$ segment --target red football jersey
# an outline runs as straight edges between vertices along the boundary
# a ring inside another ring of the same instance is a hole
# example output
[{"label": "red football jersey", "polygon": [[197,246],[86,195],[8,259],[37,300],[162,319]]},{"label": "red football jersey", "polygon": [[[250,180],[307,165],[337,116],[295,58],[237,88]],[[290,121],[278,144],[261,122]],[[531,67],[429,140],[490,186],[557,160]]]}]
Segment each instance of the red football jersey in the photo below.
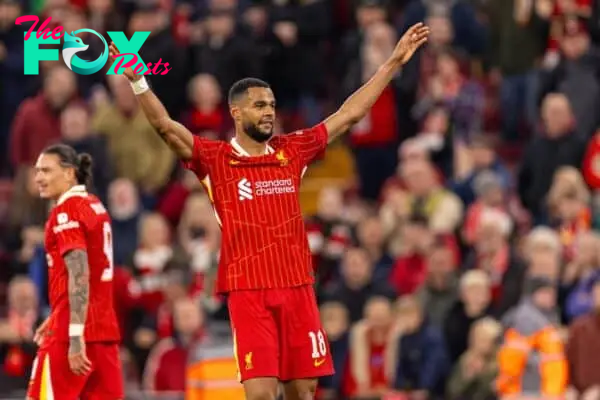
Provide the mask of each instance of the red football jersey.
[{"label": "red football jersey", "polygon": [[45,246],[47,255],[49,291],[51,311],[50,338],[62,341],[68,341],[68,328],[70,321],[68,286],[68,274],[63,257],[70,251],[77,249],[87,250],[90,275],[90,287],[88,311],[85,326],[84,337],[86,342],[111,342],[120,340],[119,327],[113,305],[113,276],[114,272],[111,221],[107,211],[97,197],[87,193],[84,186],[75,186],[61,197],[51,212],[45,228]]},{"label": "red football jersey", "polygon": [[222,293],[236,290],[292,287],[313,283],[312,261],[299,200],[299,188],[302,177],[309,163],[323,154],[327,144],[327,132],[324,123],[310,129],[273,137],[267,145],[267,154],[260,156],[251,156],[233,139],[231,143],[210,140],[195,136],[192,160],[185,163],[186,167],[194,171],[207,191],[222,229],[222,240],[217,281],[217,291]]}]

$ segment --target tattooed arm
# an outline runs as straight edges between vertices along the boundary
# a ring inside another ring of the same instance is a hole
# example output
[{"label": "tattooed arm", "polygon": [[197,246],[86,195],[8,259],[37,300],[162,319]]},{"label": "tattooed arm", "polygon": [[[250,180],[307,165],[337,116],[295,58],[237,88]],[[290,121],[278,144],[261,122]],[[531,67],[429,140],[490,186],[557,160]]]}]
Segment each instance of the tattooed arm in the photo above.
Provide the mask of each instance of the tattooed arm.
[{"label": "tattooed arm", "polygon": [[[64,257],[65,264],[68,271],[68,290],[70,314],[70,325],[84,326],[86,321],[89,298],[89,269],[87,251],[80,249],[76,249],[67,253]],[[82,341],[83,331],[80,335],[69,335],[70,343],[69,354],[79,353],[82,351],[83,339]]]}]

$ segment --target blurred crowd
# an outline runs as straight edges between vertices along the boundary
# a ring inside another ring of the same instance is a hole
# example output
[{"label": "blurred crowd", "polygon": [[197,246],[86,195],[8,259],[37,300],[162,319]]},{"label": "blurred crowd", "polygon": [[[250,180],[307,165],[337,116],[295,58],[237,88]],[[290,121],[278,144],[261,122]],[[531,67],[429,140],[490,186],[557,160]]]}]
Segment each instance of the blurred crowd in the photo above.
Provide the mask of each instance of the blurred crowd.
[{"label": "blurred crowd", "polygon": [[[35,349],[31,333],[48,312],[43,231],[49,204],[38,198],[31,167],[43,147],[59,140],[94,156],[94,188],[112,215],[115,249],[115,300],[122,330],[122,357],[128,390],[155,393],[182,393],[190,350],[205,338],[211,324],[228,321],[226,302],[213,291],[221,235],[208,198],[193,175],[183,170],[145,118],[127,81],[119,76],[73,74],[62,62],[40,62],[40,75],[23,74],[23,27],[13,23],[20,14],[53,18],[47,27],[62,25],[69,32],[84,28],[106,31],[152,31],[138,54],[147,62],[170,62],[171,72],[150,77],[151,85],[170,113],[195,134],[225,140],[233,134],[225,99],[228,88],[236,80],[250,75],[270,81],[278,100],[278,132],[287,132],[317,123],[371,76],[392,51],[398,37],[409,25],[422,20],[432,28],[430,40],[382,94],[368,115],[337,145],[351,150],[357,176],[343,187],[325,186],[320,190],[316,215],[306,215],[308,239],[313,252],[323,327],[330,341],[337,374],[320,381],[319,399],[424,399],[477,400],[519,398],[600,400],[600,290],[600,92],[600,0],[161,0],[0,0],[0,344],[0,393],[3,398],[26,389]],[[94,36],[79,35],[90,48],[82,55],[96,58],[100,44]]]}]

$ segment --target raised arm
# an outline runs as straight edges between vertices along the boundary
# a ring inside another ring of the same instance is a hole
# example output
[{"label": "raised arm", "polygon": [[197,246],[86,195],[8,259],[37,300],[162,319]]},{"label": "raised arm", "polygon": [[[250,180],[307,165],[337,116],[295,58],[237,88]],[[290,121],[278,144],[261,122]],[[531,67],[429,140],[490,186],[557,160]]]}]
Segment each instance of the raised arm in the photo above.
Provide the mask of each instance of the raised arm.
[{"label": "raised arm", "polygon": [[[131,67],[127,67],[123,74],[132,84],[133,89],[145,115],[160,136],[177,155],[181,160],[191,160],[193,152],[193,136],[191,132],[182,125],[171,118],[162,103],[148,86],[146,81],[143,75],[135,75]],[[115,44],[111,42],[109,62],[112,68],[115,59],[120,53]]]},{"label": "raised arm", "polygon": [[352,126],[360,121],[367,113],[381,94],[403,65],[407,63],[418,48],[426,42],[429,34],[429,28],[425,26],[421,23],[417,23],[407,30],[397,44],[391,56],[378,70],[373,77],[349,97],[337,111],[325,120],[325,123],[329,137],[328,140],[330,142],[349,130]]}]

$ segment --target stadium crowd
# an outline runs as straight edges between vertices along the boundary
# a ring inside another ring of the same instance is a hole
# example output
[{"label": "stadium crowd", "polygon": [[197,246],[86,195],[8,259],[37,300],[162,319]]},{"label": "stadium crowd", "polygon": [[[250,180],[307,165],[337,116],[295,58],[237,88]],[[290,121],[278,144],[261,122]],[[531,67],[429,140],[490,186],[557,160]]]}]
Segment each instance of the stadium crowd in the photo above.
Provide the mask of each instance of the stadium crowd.
[{"label": "stadium crowd", "polygon": [[[306,217],[308,238],[313,254],[321,314],[337,373],[320,382],[319,399],[421,399],[476,400],[519,398],[600,400],[600,285],[600,148],[600,0],[587,0],[337,0],[159,0],[0,0],[0,241],[0,397],[7,398],[26,389],[34,353],[32,332],[48,312],[43,231],[48,205],[37,196],[31,168],[38,154],[48,144],[61,141],[94,156],[94,190],[108,207],[114,223],[115,295],[123,339],[123,359],[128,391],[183,393],[188,351],[204,337],[205,327],[228,318],[225,300],[212,291],[221,236],[208,198],[191,172],[185,172],[142,114],[128,82],[120,76],[76,75],[59,62],[40,62],[40,75],[23,75],[23,33],[29,28],[13,24],[19,15],[33,14],[53,18],[49,26],[62,25],[69,32],[84,28],[106,31],[152,31],[139,53],[146,62],[167,61],[172,69],[167,74],[149,76],[152,87],[169,111],[195,134],[227,140],[233,132],[224,95],[234,81],[250,75],[270,81],[278,100],[278,132],[288,132],[316,123],[366,80],[390,54],[399,35],[414,22],[423,21],[432,28],[430,42],[403,70],[366,116],[337,146],[351,150],[356,176],[343,185],[323,185],[314,214]],[[82,36],[96,58],[100,44],[94,36]]]}]

